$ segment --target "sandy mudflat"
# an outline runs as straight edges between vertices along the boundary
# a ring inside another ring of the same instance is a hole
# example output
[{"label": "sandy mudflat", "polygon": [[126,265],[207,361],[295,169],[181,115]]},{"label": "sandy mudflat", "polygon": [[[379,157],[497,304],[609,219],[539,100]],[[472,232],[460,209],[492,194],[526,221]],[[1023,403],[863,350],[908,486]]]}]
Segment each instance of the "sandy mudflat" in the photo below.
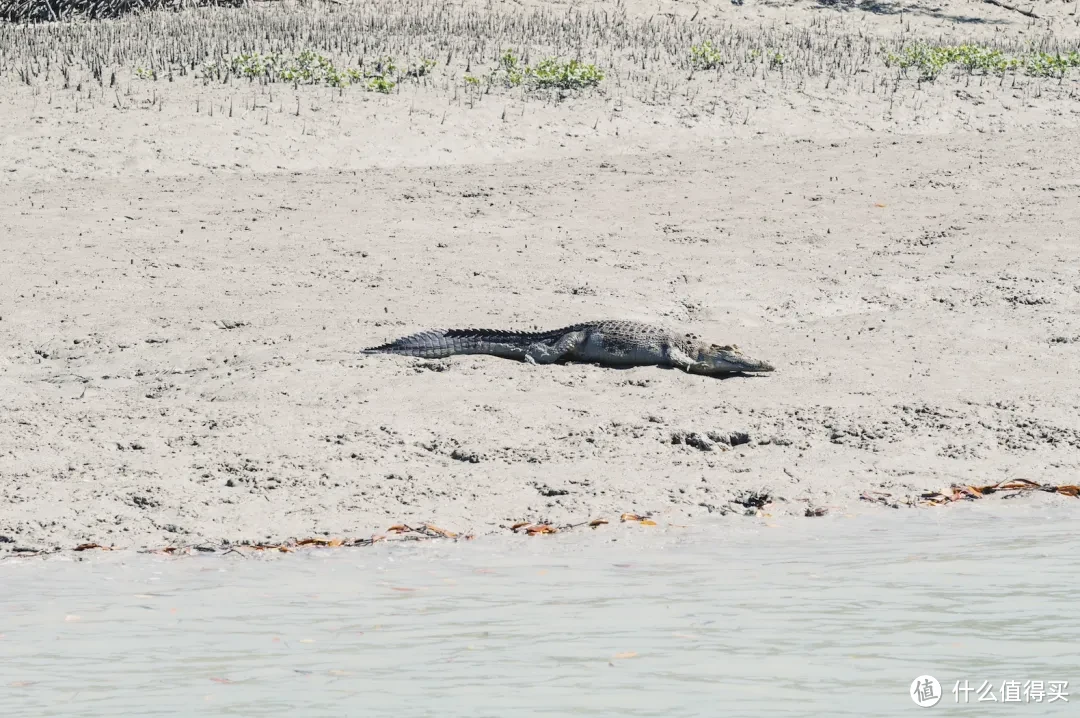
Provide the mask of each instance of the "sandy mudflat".
[{"label": "sandy mudflat", "polygon": [[[0,229],[0,549],[95,542],[127,547],[313,535],[366,535],[403,520],[480,533],[503,532],[516,521],[572,522],[636,511],[673,523],[743,511],[747,492],[768,492],[773,513],[852,509],[863,491],[884,491],[892,502],[955,483],[989,484],[1007,478],[1074,484],[1080,461],[1080,86],[1076,80],[948,76],[883,90],[884,69],[837,69],[834,73],[686,73],[634,52],[631,44],[590,59],[618,67],[596,91],[573,92],[557,101],[505,90],[470,96],[458,85],[468,57],[388,96],[359,90],[137,78],[122,65],[114,88],[84,70],[23,81],[10,58],[0,73]],[[549,328],[607,316],[657,321],[738,345],[778,366],[774,374],[720,381],[657,368],[535,367],[485,356],[436,362],[357,355],[361,348],[429,327]],[[705,4],[695,21],[734,37],[883,37],[903,26],[935,38],[1077,37],[1073,4],[1035,3],[1042,23],[985,3],[945,2],[907,14],[825,10],[809,2],[776,7]],[[735,432],[750,440],[733,448],[714,440]],[[686,24],[695,7],[662,6]],[[655,14],[654,3],[631,8],[631,20]],[[501,4],[501,18],[536,9]]]}]

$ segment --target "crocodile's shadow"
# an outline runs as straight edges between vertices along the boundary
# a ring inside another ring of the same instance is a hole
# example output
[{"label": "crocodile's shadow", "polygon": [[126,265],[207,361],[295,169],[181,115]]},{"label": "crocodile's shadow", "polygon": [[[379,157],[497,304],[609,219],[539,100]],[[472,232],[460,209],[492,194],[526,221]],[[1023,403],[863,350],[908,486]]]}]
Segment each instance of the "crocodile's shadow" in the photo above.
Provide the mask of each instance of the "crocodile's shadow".
[{"label": "crocodile's shadow", "polygon": [[[566,366],[574,365],[581,366],[593,366],[614,371],[627,371],[647,366],[652,369],[657,369],[665,371],[685,371],[676,367],[660,365],[607,365],[599,363],[570,360],[562,360],[551,363],[555,365]],[[696,371],[687,373],[697,376],[703,376],[718,380],[725,380],[735,378],[758,379],[764,378],[761,374],[749,372],[720,372],[712,373]]]}]

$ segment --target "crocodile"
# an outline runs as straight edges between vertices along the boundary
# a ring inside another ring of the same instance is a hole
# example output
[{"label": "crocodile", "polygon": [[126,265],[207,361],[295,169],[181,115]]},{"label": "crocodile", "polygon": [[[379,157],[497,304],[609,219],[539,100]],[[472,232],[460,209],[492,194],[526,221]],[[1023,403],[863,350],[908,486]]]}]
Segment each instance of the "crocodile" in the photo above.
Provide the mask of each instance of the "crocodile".
[{"label": "crocodile", "polygon": [[746,356],[734,345],[720,345],[707,342],[694,334],[674,332],[662,326],[627,320],[601,320],[584,322],[553,330],[533,332],[481,329],[433,329],[412,334],[388,343],[361,350],[365,354],[387,353],[429,359],[439,359],[457,355],[482,354],[540,364],[576,362],[612,367],[622,367],[654,365],[680,369],[690,373],[714,375],[767,372],[775,371],[771,363]]}]

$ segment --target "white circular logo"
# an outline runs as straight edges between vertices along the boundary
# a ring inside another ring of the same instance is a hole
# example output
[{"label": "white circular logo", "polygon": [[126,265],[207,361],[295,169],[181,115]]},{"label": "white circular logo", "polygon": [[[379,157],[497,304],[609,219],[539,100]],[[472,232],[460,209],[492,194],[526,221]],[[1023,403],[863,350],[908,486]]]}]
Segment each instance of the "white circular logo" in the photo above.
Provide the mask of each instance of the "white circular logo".
[{"label": "white circular logo", "polygon": [[916,678],[911,684],[909,693],[913,701],[920,707],[931,707],[937,704],[942,696],[940,683],[932,676],[924,675]]}]

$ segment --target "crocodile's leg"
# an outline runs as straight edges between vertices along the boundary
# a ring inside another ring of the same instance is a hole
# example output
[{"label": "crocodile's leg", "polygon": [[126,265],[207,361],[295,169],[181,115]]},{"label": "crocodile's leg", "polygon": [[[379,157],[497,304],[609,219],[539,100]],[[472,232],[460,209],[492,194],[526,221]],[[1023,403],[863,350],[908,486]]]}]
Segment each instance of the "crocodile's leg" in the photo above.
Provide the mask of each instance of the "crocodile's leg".
[{"label": "crocodile's leg", "polygon": [[539,342],[530,345],[525,355],[525,361],[533,365],[554,363],[562,359],[571,357],[582,345],[585,340],[585,332],[579,331],[566,334],[553,344],[547,344]]},{"label": "crocodile's leg", "polygon": [[697,363],[688,355],[683,351],[677,347],[673,346],[666,346],[666,352],[668,360],[673,367],[677,368],[689,373]]},{"label": "crocodile's leg", "polygon": [[667,349],[667,357],[672,366],[688,373],[709,373],[709,367],[707,363],[696,361],[682,350],[674,346],[669,346]]}]

